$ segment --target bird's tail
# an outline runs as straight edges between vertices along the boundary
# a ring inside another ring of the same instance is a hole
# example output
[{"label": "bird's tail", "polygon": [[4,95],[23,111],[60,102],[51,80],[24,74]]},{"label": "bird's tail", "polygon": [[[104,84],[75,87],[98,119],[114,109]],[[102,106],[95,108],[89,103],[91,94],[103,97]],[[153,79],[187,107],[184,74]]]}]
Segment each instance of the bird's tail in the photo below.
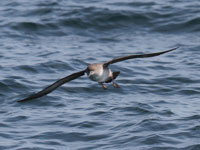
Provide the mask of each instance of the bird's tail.
[{"label": "bird's tail", "polygon": [[116,72],[113,72],[113,80],[117,78],[117,77],[120,73],[120,71]]}]

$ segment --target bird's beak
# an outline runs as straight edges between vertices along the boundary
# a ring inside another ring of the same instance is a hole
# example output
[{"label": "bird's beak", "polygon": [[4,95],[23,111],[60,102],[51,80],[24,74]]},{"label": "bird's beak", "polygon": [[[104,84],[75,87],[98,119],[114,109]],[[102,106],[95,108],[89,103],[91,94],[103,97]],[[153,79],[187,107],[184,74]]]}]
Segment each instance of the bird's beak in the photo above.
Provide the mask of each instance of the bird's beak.
[{"label": "bird's beak", "polygon": [[88,74],[89,77],[94,74],[94,71],[89,71]]}]

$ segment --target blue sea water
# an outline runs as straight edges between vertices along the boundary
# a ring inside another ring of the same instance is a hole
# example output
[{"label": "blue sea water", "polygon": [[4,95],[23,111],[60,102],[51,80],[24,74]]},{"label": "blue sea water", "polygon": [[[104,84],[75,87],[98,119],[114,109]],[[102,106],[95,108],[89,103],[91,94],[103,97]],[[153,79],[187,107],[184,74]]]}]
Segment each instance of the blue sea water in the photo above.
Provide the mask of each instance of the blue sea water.
[{"label": "blue sea water", "polygon": [[[27,0],[1,0],[0,5],[0,104],[0,150],[7,150],[110,150],[200,150],[200,144],[200,50],[200,2],[196,0],[174,0],[158,1],[148,0],[143,1],[135,0],[46,0],[42,1],[38,0],[31,1]],[[24,98],[35,92],[39,91],[58,79],[86,68],[88,64],[107,61],[116,57],[132,54],[150,53],[178,47],[176,51],[153,58],[137,59],[125,61],[111,65],[112,70],[121,72],[116,81],[120,85],[119,89],[113,88],[110,83],[107,90],[102,89],[100,85],[91,81],[85,76],[65,84],[47,96],[24,103],[17,103],[17,100]]]}]

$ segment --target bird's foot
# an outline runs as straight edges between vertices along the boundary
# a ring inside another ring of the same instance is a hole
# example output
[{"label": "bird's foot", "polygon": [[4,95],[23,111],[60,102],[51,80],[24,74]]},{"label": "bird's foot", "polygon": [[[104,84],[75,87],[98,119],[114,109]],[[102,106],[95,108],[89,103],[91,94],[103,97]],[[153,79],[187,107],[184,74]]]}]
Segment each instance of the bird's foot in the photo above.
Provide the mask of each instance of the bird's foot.
[{"label": "bird's foot", "polygon": [[101,83],[100,84],[102,85],[103,89],[107,89],[107,86],[105,84]]},{"label": "bird's foot", "polygon": [[113,82],[114,89],[115,88],[120,88],[120,86],[115,82]]}]

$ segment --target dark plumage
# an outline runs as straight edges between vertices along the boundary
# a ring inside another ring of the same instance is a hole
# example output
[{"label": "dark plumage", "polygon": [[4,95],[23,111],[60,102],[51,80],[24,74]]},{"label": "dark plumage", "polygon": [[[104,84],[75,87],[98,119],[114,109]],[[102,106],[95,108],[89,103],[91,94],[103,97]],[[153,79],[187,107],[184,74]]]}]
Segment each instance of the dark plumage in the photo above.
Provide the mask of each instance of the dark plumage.
[{"label": "dark plumage", "polygon": [[24,99],[18,101],[18,102],[22,102],[41,97],[48,94],[57,88],[65,83],[80,77],[87,73],[88,77],[92,80],[97,82],[101,84],[104,89],[108,88],[103,84],[106,83],[113,82],[113,86],[116,88],[119,88],[119,86],[114,80],[116,79],[120,72],[113,72],[107,67],[111,64],[126,60],[130,59],[139,58],[144,58],[157,56],[163,54],[177,49],[178,48],[174,48],[172,49],[160,52],[147,54],[130,55],[116,58],[113,59],[104,63],[92,64],[89,65],[85,70],[78,72],[72,74],[61,79],[60,79],[54,83],[37,93],[30,96]]}]

